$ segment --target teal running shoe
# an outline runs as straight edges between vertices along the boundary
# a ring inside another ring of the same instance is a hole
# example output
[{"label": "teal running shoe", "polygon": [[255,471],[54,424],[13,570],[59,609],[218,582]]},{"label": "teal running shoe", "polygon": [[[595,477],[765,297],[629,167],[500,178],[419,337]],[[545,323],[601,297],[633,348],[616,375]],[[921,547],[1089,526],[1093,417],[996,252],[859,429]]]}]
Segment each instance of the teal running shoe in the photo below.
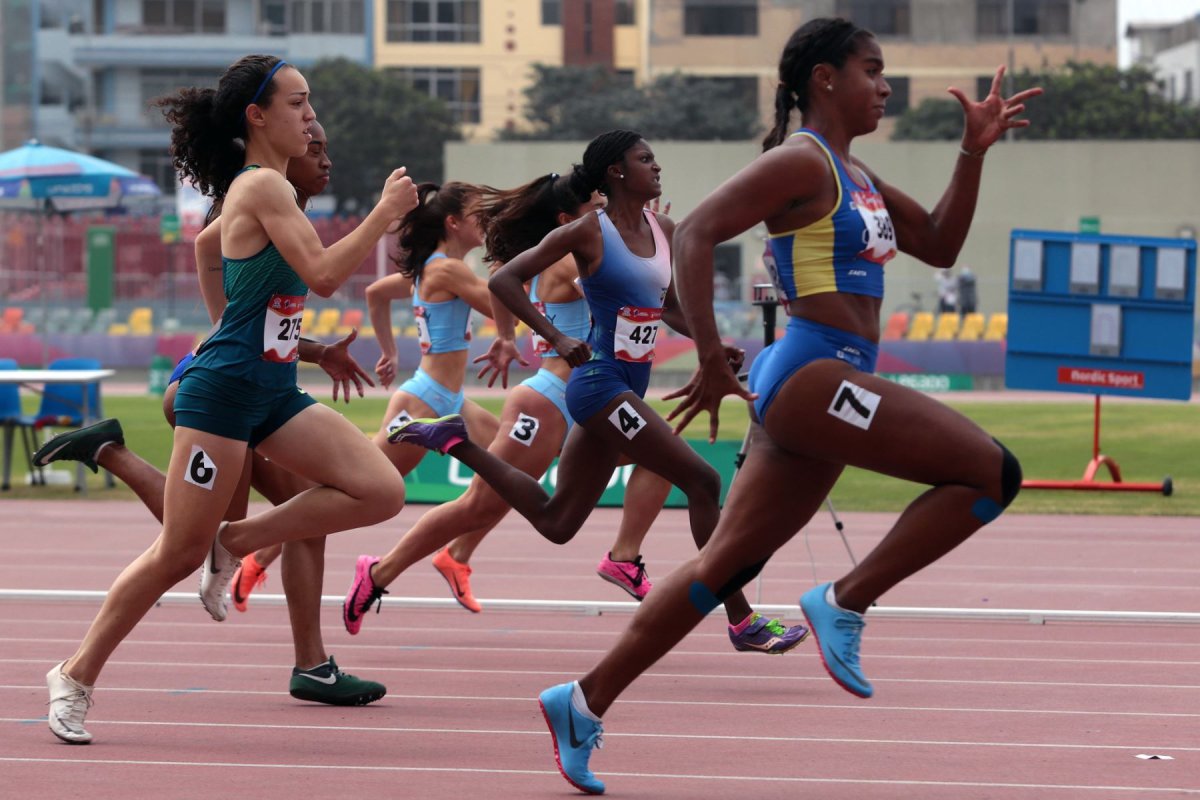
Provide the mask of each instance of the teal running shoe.
[{"label": "teal running shoe", "polygon": [[802,611],[816,640],[821,658],[828,673],[843,689],[861,698],[870,698],[873,694],[873,688],[861,670],[859,655],[862,633],[866,623],[862,615],[833,607],[826,600],[826,593],[832,584],[826,583],[809,590],[801,597],[799,603]]},{"label": "teal running shoe", "polygon": [[605,786],[589,769],[588,762],[593,749],[603,747],[602,725],[584,717],[572,707],[571,700],[574,682],[551,687],[539,694],[539,704],[553,738],[556,761],[560,772],[569,783],[580,791],[591,794],[604,794]]}]

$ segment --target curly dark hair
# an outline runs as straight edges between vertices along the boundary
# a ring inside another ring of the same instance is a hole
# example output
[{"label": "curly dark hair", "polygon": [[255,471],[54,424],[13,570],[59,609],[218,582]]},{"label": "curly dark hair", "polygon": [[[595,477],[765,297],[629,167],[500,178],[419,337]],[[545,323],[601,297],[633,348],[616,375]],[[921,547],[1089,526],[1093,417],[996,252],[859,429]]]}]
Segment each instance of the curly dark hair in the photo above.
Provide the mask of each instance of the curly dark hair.
[{"label": "curly dark hair", "polygon": [[228,67],[220,78],[216,89],[191,87],[180,89],[176,94],[158,98],[151,103],[159,108],[172,126],[171,147],[174,167],[183,177],[192,181],[201,193],[218,201],[224,198],[233,179],[244,164],[245,112],[251,101],[263,108],[270,106],[275,87],[273,79],[263,87],[263,82],[282,59],[269,55],[248,55]]},{"label": "curly dark hair", "polygon": [[574,164],[570,177],[572,190],[577,194],[590,196],[593,191],[609,194],[606,171],[609,166],[622,161],[626,152],[644,138],[640,133],[630,130],[614,130],[599,135],[589,143],[585,151],[582,164]]}]

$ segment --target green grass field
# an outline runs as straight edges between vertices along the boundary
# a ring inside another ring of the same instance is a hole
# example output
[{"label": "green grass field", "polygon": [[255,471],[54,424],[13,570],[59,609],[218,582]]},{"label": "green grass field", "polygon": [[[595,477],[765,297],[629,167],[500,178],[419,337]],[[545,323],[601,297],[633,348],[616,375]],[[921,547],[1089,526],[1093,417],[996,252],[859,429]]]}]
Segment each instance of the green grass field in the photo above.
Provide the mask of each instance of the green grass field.
[{"label": "green grass field", "polygon": [[[1102,451],[1117,461],[1125,481],[1158,483],[1167,475],[1173,476],[1175,493],[1169,498],[1156,493],[1024,490],[1010,511],[1014,512],[1150,515],[1200,515],[1200,410],[1194,405],[1107,402],[1102,417]],[[1078,403],[994,402],[965,401],[949,403],[1001,440],[1021,459],[1026,478],[1079,480],[1091,456],[1093,411],[1091,398],[1081,398]],[[104,400],[106,414],[121,419],[128,445],[153,464],[165,469],[169,456],[171,439],[156,397],[107,396]],[[831,495],[839,511],[899,511],[922,490],[920,486],[849,468]],[[381,393],[337,408],[366,432],[377,428],[387,400]],[[15,462],[12,488],[7,497],[59,499],[76,496],[68,486],[26,487],[24,469]],[[722,414],[719,438],[741,440],[748,422],[744,405],[729,402]],[[118,483],[117,490],[104,490],[101,476],[89,476],[89,498],[133,499],[133,493]],[[706,419],[689,427],[688,436],[703,438],[708,427]],[[479,401],[490,410],[499,412],[502,396]],[[664,413],[672,404],[653,402]]]}]

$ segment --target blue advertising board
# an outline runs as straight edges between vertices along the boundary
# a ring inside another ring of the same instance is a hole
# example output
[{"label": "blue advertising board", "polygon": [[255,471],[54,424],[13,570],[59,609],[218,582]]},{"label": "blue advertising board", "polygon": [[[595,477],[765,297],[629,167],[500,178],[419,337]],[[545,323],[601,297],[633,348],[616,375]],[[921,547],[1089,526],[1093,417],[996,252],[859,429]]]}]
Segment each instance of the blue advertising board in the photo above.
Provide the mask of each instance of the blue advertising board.
[{"label": "blue advertising board", "polygon": [[1013,230],[1010,242],[1009,299],[1005,385],[1009,388],[1184,400],[1191,397],[1197,248],[1195,240],[1024,230]]}]

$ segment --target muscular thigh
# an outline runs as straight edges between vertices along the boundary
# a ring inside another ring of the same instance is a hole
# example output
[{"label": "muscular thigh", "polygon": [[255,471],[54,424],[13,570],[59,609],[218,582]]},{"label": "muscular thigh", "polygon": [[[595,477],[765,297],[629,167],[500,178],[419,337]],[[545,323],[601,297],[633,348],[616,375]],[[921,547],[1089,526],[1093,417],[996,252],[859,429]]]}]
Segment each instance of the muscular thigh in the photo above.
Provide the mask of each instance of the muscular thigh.
[{"label": "muscular thigh", "polygon": [[473,401],[465,400],[460,413],[467,423],[469,434],[472,440],[482,445],[487,442],[491,442],[496,436],[500,426],[500,422],[495,415]]},{"label": "muscular thigh", "polygon": [[354,495],[363,480],[386,479],[392,468],[375,445],[355,426],[338,413],[325,406],[318,404],[307,408],[292,418],[257,447],[258,452],[280,468],[320,485],[333,487]]},{"label": "muscular thigh", "polygon": [[790,452],[825,461],[868,469],[903,479],[934,485],[945,483],[983,485],[994,479],[1001,460],[1000,451],[988,434],[960,413],[916,391],[833,360],[819,360],[806,365],[787,380],[767,412],[763,425],[773,441]]},{"label": "muscular thigh", "polygon": [[566,421],[556,405],[536,391],[519,385],[512,390],[502,410],[497,430],[488,448],[489,452],[509,464],[535,477],[540,477],[559,453],[566,433]]},{"label": "muscular thigh", "polygon": [[190,547],[202,542],[210,542],[239,484],[246,461],[247,446],[245,442],[185,427],[176,427],[164,492],[164,544],[169,547]]}]

